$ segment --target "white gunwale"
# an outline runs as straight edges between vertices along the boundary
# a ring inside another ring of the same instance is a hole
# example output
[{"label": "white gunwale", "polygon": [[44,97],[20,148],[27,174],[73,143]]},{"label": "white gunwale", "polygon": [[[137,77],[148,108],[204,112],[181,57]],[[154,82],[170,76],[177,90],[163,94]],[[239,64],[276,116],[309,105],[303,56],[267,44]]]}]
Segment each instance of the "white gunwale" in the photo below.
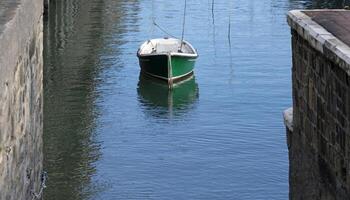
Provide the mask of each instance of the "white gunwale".
[{"label": "white gunwale", "polygon": [[[156,39],[148,40],[142,44],[137,53],[138,57],[157,56],[157,55],[174,56],[193,58],[197,58],[198,56],[196,49],[188,42],[184,40],[183,41],[182,50],[185,52],[178,52],[178,48],[179,48],[181,44],[181,40],[174,38],[158,38]],[[162,50],[158,51],[157,45],[165,45],[163,52]]]}]

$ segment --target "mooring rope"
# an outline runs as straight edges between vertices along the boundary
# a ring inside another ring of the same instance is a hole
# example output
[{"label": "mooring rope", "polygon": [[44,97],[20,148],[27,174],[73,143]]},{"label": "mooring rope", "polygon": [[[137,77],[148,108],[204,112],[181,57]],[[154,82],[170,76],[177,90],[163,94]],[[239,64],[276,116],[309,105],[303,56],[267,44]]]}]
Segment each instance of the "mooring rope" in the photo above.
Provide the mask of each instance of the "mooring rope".
[{"label": "mooring rope", "polygon": [[176,38],[178,38],[168,32],[158,24],[156,22],[154,18],[153,20],[153,25],[155,25],[158,29],[159,27],[159,31],[160,30],[164,33],[171,37]]}]

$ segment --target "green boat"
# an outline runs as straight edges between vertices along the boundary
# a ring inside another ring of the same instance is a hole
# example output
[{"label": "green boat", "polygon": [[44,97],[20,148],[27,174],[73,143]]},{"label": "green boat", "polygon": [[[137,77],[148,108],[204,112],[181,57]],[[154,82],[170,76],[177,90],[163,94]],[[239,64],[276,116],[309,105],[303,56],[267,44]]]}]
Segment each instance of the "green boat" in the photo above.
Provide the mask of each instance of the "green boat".
[{"label": "green boat", "polygon": [[191,44],[186,41],[178,39],[172,38],[161,38],[149,40],[143,43],[139,49],[137,54],[142,72],[157,78],[167,81],[169,85],[187,78],[193,74],[196,59],[198,55],[196,51]]}]

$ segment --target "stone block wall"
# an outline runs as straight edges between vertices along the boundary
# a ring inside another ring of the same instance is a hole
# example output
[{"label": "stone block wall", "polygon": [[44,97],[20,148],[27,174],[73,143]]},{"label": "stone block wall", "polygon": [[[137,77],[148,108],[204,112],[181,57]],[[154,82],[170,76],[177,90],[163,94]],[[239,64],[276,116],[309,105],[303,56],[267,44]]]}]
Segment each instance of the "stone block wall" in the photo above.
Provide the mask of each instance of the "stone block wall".
[{"label": "stone block wall", "polygon": [[[340,47],[347,49],[346,45],[340,42],[330,48],[326,38],[330,38],[331,43],[337,39],[325,32],[323,28],[319,26],[305,15],[300,13],[291,13],[289,17],[289,23],[292,28],[292,46],[293,56],[292,79],[293,94],[292,127],[287,128],[287,140],[289,152],[290,168],[290,199],[318,199],[322,200],[343,199],[350,199],[350,190],[350,78],[346,68],[346,61],[339,57],[335,50]],[[326,34],[317,33],[318,30]],[[285,112],[285,121],[288,119]]]},{"label": "stone block wall", "polygon": [[43,57],[42,53],[43,49],[43,2],[35,0],[2,0],[0,11],[0,122],[0,199],[7,200],[31,199],[40,192],[42,165],[42,128],[43,98],[43,87],[42,83],[43,75]]},{"label": "stone block wall", "polygon": [[329,168],[333,173],[337,179],[345,185],[350,182],[349,169],[348,162],[350,154],[350,144],[345,143],[350,139],[349,129],[350,111],[350,79],[346,72],[336,65],[310,46],[307,41],[302,38],[293,30],[292,45],[293,43],[293,66],[292,70],[293,90],[293,114],[294,118],[293,122],[294,132],[302,134],[306,143],[308,143],[313,151],[323,160],[327,162]]}]

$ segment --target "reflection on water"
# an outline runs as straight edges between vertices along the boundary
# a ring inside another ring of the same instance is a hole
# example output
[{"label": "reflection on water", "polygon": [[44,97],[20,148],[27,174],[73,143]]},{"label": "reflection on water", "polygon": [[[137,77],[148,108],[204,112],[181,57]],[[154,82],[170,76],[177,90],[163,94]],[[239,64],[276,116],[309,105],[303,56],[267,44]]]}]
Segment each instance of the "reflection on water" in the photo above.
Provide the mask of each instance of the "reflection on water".
[{"label": "reflection on water", "polygon": [[[165,36],[152,26],[152,18],[174,35],[181,35],[181,18],[185,1],[174,1],[154,0],[154,9],[149,1],[79,0],[68,0],[50,2],[50,15],[45,25],[44,167],[49,173],[48,187],[45,194],[46,199],[233,199],[288,199],[288,155],[280,111],[291,105],[290,65],[291,61],[290,42],[290,31],[285,19],[287,10],[312,6],[311,1],[283,0],[232,0],[231,9],[226,1],[216,1],[213,12],[211,2],[206,0],[188,1],[188,18],[185,38],[197,48],[200,54],[195,71],[196,77],[171,91],[159,84],[140,77],[136,50],[142,42],[152,37]],[[229,12],[231,12],[231,36],[229,45],[227,30],[229,21]],[[215,15],[215,21],[210,20]]]},{"label": "reflection on water", "polygon": [[45,199],[53,200],[58,199],[73,200],[86,199],[99,189],[91,181],[91,177],[96,171],[94,163],[100,156],[99,150],[100,146],[94,136],[95,118],[98,114],[98,110],[92,106],[96,96],[94,89],[96,82],[95,77],[99,70],[96,66],[99,50],[98,46],[102,44],[101,35],[103,31],[102,13],[93,11],[104,9],[104,2],[96,0],[71,0],[69,1],[50,1],[49,20],[45,22],[44,35],[45,34],[44,87],[44,167],[49,175],[48,187],[45,193]]},{"label": "reflection on water", "polygon": [[199,89],[194,76],[177,84],[175,84],[173,88],[169,90],[167,83],[163,81],[155,79],[141,73],[140,75],[138,86],[138,93],[140,102],[145,112],[149,114],[154,117],[158,117],[167,116],[171,118],[175,116],[180,116],[187,112],[189,109],[193,108],[195,103],[198,99],[199,95]]},{"label": "reflection on water", "polygon": [[[127,31],[136,29],[133,25],[128,26],[125,24],[134,24],[137,18],[131,20],[128,16],[138,12],[137,0],[127,2],[108,0],[67,0],[65,1],[51,1],[48,19],[44,25],[44,146],[44,167],[50,176],[45,193],[45,198],[50,200],[59,199],[71,200],[88,199],[102,191],[108,186],[93,179],[97,172],[96,163],[101,158],[101,144],[97,138],[96,130],[98,125],[97,121],[100,111],[96,103],[101,90],[96,90],[97,86],[107,79],[98,76],[102,68],[107,68],[113,65],[113,57],[119,54],[119,49],[125,42],[121,36]],[[115,35],[110,34],[115,31]]]}]

